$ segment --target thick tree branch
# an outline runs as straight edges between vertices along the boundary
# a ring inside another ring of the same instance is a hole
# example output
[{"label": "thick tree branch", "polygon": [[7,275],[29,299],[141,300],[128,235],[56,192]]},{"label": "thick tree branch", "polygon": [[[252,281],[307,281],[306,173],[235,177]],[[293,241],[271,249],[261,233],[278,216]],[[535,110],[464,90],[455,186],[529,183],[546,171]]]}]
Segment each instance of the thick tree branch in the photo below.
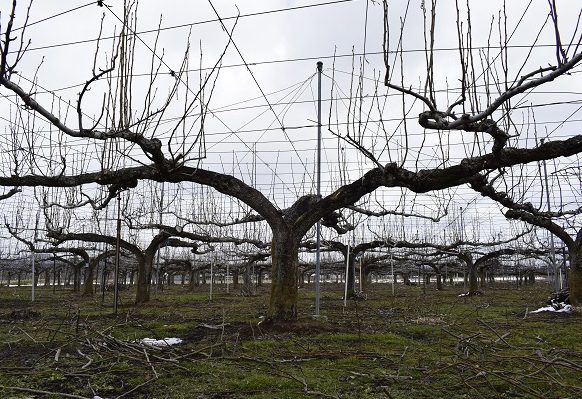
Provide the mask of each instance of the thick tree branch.
[{"label": "thick tree branch", "polygon": [[518,203],[516,202],[504,192],[497,192],[488,181],[486,177],[481,174],[478,174],[471,179],[469,183],[474,190],[508,208],[516,210],[520,210],[532,214],[533,216],[545,218],[555,218],[570,215],[576,215],[582,213],[582,207],[572,210],[556,212],[547,211],[549,212],[539,211],[538,209],[534,208],[532,204],[528,202],[524,203]]},{"label": "thick tree branch", "polygon": [[482,256],[475,260],[474,264],[478,267],[482,265],[489,260],[503,256],[512,255],[523,255],[527,256],[540,255],[545,255],[549,252],[545,250],[534,250],[530,248],[505,248],[490,252]]},{"label": "thick tree branch", "polygon": [[[65,233],[60,230],[50,230],[46,235],[54,240],[55,245],[59,245],[67,241],[75,240],[87,242],[100,242],[115,246],[117,243],[117,237],[109,236],[93,233]],[[120,246],[133,254],[136,258],[140,259],[143,258],[143,253],[141,249],[135,245],[125,240],[120,239]]]},{"label": "thick tree branch", "polygon": [[22,191],[21,188],[17,187],[10,189],[9,191],[3,194],[0,194],[0,201],[9,198],[18,193]]},{"label": "thick tree branch", "polygon": [[[303,235],[320,219],[341,208],[350,206],[366,195],[381,187],[405,187],[415,192],[420,193],[447,188],[470,182],[480,171],[505,167],[564,156],[570,156],[582,151],[582,134],[565,140],[557,141],[549,141],[531,149],[511,148],[503,148],[497,156],[491,153],[481,156],[463,159],[459,164],[440,169],[425,169],[414,172],[409,171],[394,164],[388,164],[384,169],[374,168],[359,179],[338,189],[333,193],[320,200],[313,196],[301,197],[289,210],[284,219],[292,221],[299,234]],[[26,186],[71,187],[89,183],[135,185],[138,180],[146,179],[161,182],[181,182],[188,181],[210,186],[223,193],[239,199],[244,202],[265,218],[274,231],[287,228],[281,213],[261,192],[232,176],[202,169],[183,166],[168,175],[150,165],[119,169],[115,171],[105,171],[86,173],[74,176],[61,175],[57,176],[41,176],[33,175],[0,177],[0,186]]]},{"label": "thick tree branch", "polygon": [[211,225],[219,227],[227,227],[241,224],[257,222],[264,221],[265,219],[263,216],[255,214],[247,214],[241,218],[237,218],[230,222],[220,222],[209,220],[195,220],[181,216],[174,212],[173,215],[179,220],[186,223],[186,225],[190,224],[197,225],[202,225],[206,226]]},{"label": "thick tree branch", "polygon": [[521,220],[533,225],[547,229],[549,231],[561,239],[568,247],[572,247],[574,243],[574,239],[560,226],[550,220],[550,219],[539,216],[534,215],[524,210],[509,209],[505,214],[506,217],[512,219]]},{"label": "thick tree branch", "polygon": [[247,244],[251,244],[259,248],[266,248],[270,247],[270,243],[266,243],[259,240],[231,237],[215,237],[208,235],[196,234],[198,233],[184,231],[180,228],[165,225],[156,223],[149,223],[151,224],[129,225],[130,229],[158,229],[161,231],[165,232],[170,236],[186,238],[191,240],[209,243],[232,243],[236,245]]},{"label": "thick tree branch", "polygon": [[440,169],[424,169],[414,172],[402,168],[393,163],[382,169],[374,168],[355,181],[339,188],[334,192],[315,204],[312,211],[301,215],[296,223],[305,233],[318,219],[331,212],[352,205],[365,195],[370,193],[380,187],[405,187],[416,193],[421,193],[448,188],[470,182],[473,177],[481,171],[506,167],[565,156],[570,156],[582,151],[582,134],[562,141],[546,142],[532,149],[516,148],[504,148],[496,155],[492,153],[481,156],[463,159],[459,164]]}]

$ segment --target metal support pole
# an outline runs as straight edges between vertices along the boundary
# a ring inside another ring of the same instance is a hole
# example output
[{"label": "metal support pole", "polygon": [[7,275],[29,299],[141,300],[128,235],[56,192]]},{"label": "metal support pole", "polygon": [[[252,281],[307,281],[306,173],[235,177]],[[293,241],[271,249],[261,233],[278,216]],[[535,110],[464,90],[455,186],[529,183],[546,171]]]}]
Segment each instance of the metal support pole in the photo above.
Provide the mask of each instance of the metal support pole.
[{"label": "metal support pole", "polygon": [[114,273],[114,304],[113,306],[115,315],[118,311],[118,303],[119,289],[118,285],[120,264],[120,252],[121,230],[121,199],[120,194],[118,194],[117,201],[118,212],[117,221],[117,232],[116,253],[116,257]]},{"label": "metal support pole", "polygon": [[565,285],[568,286],[569,280],[568,282],[567,264],[566,255],[566,251],[565,247],[562,247],[562,253],[563,259],[562,266],[563,274],[565,278]]},{"label": "metal support pole", "polygon": [[[104,262],[104,266],[102,272],[102,282],[101,287],[102,299],[102,303],[104,303],[105,297],[106,275],[107,277],[107,262],[108,256],[105,256]],[[107,250],[107,246],[105,246],[105,250]]]},{"label": "metal support pole", "polygon": [[350,245],[348,244],[347,248],[346,265],[345,280],[344,299],[344,309],[347,305],[347,299],[348,283],[349,265],[350,249]]},{"label": "metal support pole", "polygon": [[209,297],[209,301],[212,301],[213,289],[213,274],[214,260],[212,260],[210,264],[210,278]]},{"label": "metal support pole", "polygon": [[31,298],[31,302],[35,302],[35,279],[36,281],[35,274],[36,274],[35,265],[36,251],[35,253],[36,248],[36,244],[38,237],[38,226],[40,215],[40,209],[38,209],[36,216],[35,228],[34,239],[34,245],[32,255],[32,281]]},{"label": "metal support pole", "polygon": [[[162,248],[158,247],[156,255],[156,265],[153,284],[154,292],[157,292],[159,284],[163,284],[160,278],[160,254]],[[160,205],[159,214],[159,224],[163,226],[163,217],[164,195],[164,184],[162,181],[161,186],[160,196],[159,207]],[[151,280],[149,283],[152,284]]]},{"label": "metal support pole", "polygon": [[[321,197],[321,77],[323,64],[320,60],[317,64],[318,86],[318,128],[317,157],[317,196]],[[320,257],[321,235],[321,221],[318,219],[316,226],[316,257],[315,280],[315,316],[319,316],[320,312]]]},{"label": "metal support pole", "polygon": [[53,257],[53,293],[57,292],[56,291],[56,285],[57,281],[56,276],[56,257]]},{"label": "metal support pole", "polygon": [[[464,208],[460,207],[460,232],[459,234],[461,242],[465,241],[464,240],[464,234],[463,213],[463,209]],[[463,289],[466,293],[467,289],[467,264],[463,259]],[[462,251],[462,244],[458,247],[461,248],[458,250]]]},{"label": "metal support pole", "polygon": [[[105,299],[105,291],[107,279],[106,278],[107,274],[108,256],[105,256],[104,262],[104,266],[102,272],[102,281],[101,288],[102,300],[102,304],[104,303]],[[107,237],[108,216],[108,212],[109,208],[107,206],[105,209],[105,219],[104,232]],[[108,244],[105,244],[104,247],[105,252],[107,252],[108,248]]]},{"label": "metal support pole", "polygon": [[396,296],[395,295],[395,283],[394,268],[392,252],[390,252],[390,260],[391,268],[392,286],[392,297]]},{"label": "metal support pole", "polygon": [[226,293],[229,294],[229,271],[230,273],[229,266],[229,262],[227,259],[226,266]]},{"label": "metal support pole", "polygon": [[363,284],[362,275],[363,277],[362,270],[362,260],[360,257],[359,262],[359,278],[360,292],[363,292]]},{"label": "metal support pole", "polygon": [[[559,291],[561,288],[561,277],[559,271],[559,267],[556,262],[555,246],[553,233],[550,232],[550,250],[551,262],[555,277],[554,286],[555,291]],[[546,161],[544,160],[542,161],[544,172],[545,183],[546,189],[546,197],[548,209],[548,213],[551,211],[551,207],[548,181]],[[542,145],[545,139],[541,139],[540,142]]]},{"label": "metal support pole", "polygon": [[32,285],[31,298],[31,302],[34,302],[35,300],[35,253],[33,250],[32,255]]}]

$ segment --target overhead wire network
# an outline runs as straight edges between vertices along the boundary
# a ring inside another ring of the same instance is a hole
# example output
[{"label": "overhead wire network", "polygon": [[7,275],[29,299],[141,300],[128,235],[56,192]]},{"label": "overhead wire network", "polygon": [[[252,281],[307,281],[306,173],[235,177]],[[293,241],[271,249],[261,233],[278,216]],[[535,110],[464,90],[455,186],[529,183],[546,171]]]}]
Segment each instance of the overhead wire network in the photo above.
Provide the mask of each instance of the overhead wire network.
[{"label": "overhead wire network", "polygon": [[[147,48],[147,44],[140,38],[138,34],[154,32],[160,30],[167,30],[207,23],[215,21],[221,21],[227,19],[231,19],[235,18],[262,15],[278,12],[289,11],[326,5],[329,5],[346,2],[351,0],[339,0],[341,1],[336,1],[314,4],[305,6],[291,7],[275,10],[271,10],[254,13],[246,14],[234,17],[235,16],[220,18],[220,17],[214,20],[208,20],[195,22],[188,24],[177,25],[148,30],[140,32],[136,32],[136,35]],[[85,7],[93,3],[86,3],[86,4],[46,18],[32,23],[31,24],[39,23]],[[519,26],[531,4],[531,1],[530,1],[517,24],[510,35],[508,41],[511,39]],[[364,59],[366,54],[365,49],[365,37],[364,40],[364,53],[362,54]],[[366,23],[367,21],[367,3],[366,5]],[[405,50],[408,51],[424,51],[422,50]],[[248,69],[248,65],[245,60],[244,64]],[[257,65],[259,63],[253,63],[253,65]],[[544,46],[535,44],[535,46]],[[402,48],[400,51],[405,52]],[[510,46],[505,46],[506,48]]]},{"label": "overhead wire network", "polygon": [[[566,118],[554,121],[538,121],[537,123],[541,125],[556,124],[557,126],[551,130],[553,132],[563,124],[577,122],[581,120],[571,118],[581,109],[579,107]],[[219,143],[234,144],[238,143],[242,140],[231,142],[227,141],[228,136],[235,134],[231,131],[222,132],[206,132],[206,136],[223,135],[227,136],[213,142],[209,142],[211,146]],[[571,101],[565,101],[553,102],[542,104],[535,104],[524,106],[515,106],[518,109],[534,107],[571,104],[576,105],[580,103],[579,99]],[[245,124],[240,128],[235,130],[237,134],[253,132],[265,132],[279,129],[269,127],[257,129],[244,129]],[[284,105],[286,106],[314,101],[312,99],[307,101],[274,102],[275,105]],[[299,126],[288,126],[287,129],[294,129],[315,128],[317,124],[308,124]],[[356,99],[345,96],[333,99],[336,101],[341,100],[353,101]],[[258,138],[264,142],[280,143],[284,141],[277,140],[264,140],[262,135]],[[383,122],[400,120],[402,118],[382,118]],[[312,141],[316,138],[303,138],[295,140],[298,142],[305,141]],[[81,143],[82,146],[86,146],[85,141],[80,139],[73,139]],[[305,84],[306,80],[290,87],[300,86]],[[411,136],[424,134],[423,133],[409,133]],[[382,120],[372,120],[368,122],[377,123]],[[219,110],[223,111],[229,108],[225,107],[220,107]],[[564,135],[553,136],[555,137],[567,137],[568,133]],[[3,136],[6,140],[5,144],[8,145],[8,136]],[[463,145],[459,143],[452,143],[451,146]],[[42,129],[36,129],[36,133],[41,133]],[[520,125],[526,125],[532,122],[525,122]],[[74,146],[74,141],[67,144]],[[342,125],[348,122],[337,122]],[[9,100],[16,106],[16,102]],[[43,148],[43,145],[39,145],[38,148]],[[515,123],[517,127],[521,123]],[[6,121],[9,122],[6,118],[2,118]],[[417,119],[415,117],[408,119]],[[163,137],[162,134],[157,137]],[[46,147],[51,146],[48,143]],[[236,104],[241,104],[241,101]],[[431,147],[429,144],[427,147]]]},{"label": "overhead wire network", "polygon": [[[188,28],[198,25],[208,24],[227,20],[235,20],[239,19],[266,15],[300,10],[351,2],[356,0],[332,0],[313,4],[309,4],[254,12],[223,17],[221,18],[209,19],[187,23],[160,27],[135,32],[136,36],[152,33],[156,33],[170,30]],[[92,2],[67,10],[28,24],[30,26],[50,20],[91,5],[95,5],[110,7],[105,1],[92,1]],[[92,43],[100,39],[92,38],[81,40],[28,48],[28,51],[35,51],[81,44]],[[101,38],[103,40],[118,39],[120,36],[114,35]],[[14,30],[23,30],[22,26]],[[14,53],[14,51],[7,53],[10,54]]]},{"label": "overhead wire network", "polygon": [[[308,8],[321,5],[326,5],[345,2],[351,0],[343,0],[339,1],[328,2],[323,4],[295,7],[288,8],[283,10],[276,10],[270,12],[276,12],[293,10],[297,9]],[[160,61],[162,63],[170,70],[172,70],[159,55],[155,54],[155,51],[149,46],[140,38],[139,34],[134,35],[155,55]],[[84,7],[77,7],[66,12],[60,13],[55,15],[36,22],[36,23],[49,20],[57,16],[63,15],[71,11],[78,10]],[[228,125],[221,120],[221,122],[230,132],[234,136],[238,137],[237,133],[233,130],[228,127]],[[107,8],[119,21],[123,23],[123,22],[108,6]],[[271,13],[269,12],[253,13],[252,15],[261,15]],[[222,20],[219,18],[212,21],[205,21],[207,22],[220,21],[222,24]],[[245,141],[239,138],[240,143],[246,145]],[[181,82],[187,86],[188,90],[193,91],[183,82]],[[264,93],[262,93],[264,98],[266,99]],[[221,119],[214,115],[217,119]],[[211,115],[213,110],[210,110]],[[267,162],[265,165],[269,166]],[[227,19],[231,19],[230,17]],[[250,148],[247,149],[251,150]]]},{"label": "overhead wire network", "polygon": [[[229,39],[227,47],[232,44],[235,48],[260,92],[262,97],[266,102],[269,109],[273,114],[288,142],[295,152],[304,170],[307,170],[306,166],[296,149],[294,144],[287,134],[284,126],[280,120],[278,115],[272,107],[268,99],[245,59],[231,34],[225,25],[222,19],[210,1],[210,5],[217,16],[217,21],[219,21],[225,32],[227,32]],[[219,117],[215,115],[211,109],[207,109],[212,116],[219,120],[222,125],[233,135],[239,139],[242,144],[250,151],[256,152],[247,145],[246,141],[242,140],[238,135],[236,131],[231,128]],[[161,63],[171,70],[168,64],[135,32],[132,32],[138,39]],[[198,92],[195,93],[179,76],[180,82],[197,98],[208,81],[208,78]],[[258,159],[266,166],[274,172],[274,176],[280,179],[283,184],[287,184],[277,176],[277,172],[273,170],[270,165],[259,157]],[[112,11],[110,7],[106,7],[115,17],[119,21],[124,24],[124,21]],[[350,1],[348,0],[339,0],[341,1],[329,2],[325,4],[334,4],[340,2]],[[132,28],[125,25],[129,30]]]},{"label": "overhead wire network", "polygon": [[[573,122],[567,119],[563,120],[554,122],[557,124],[561,124],[569,122]],[[311,128],[317,126],[314,124],[312,125],[308,125],[300,126],[300,128]],[[255,131],[262,131],[264,132],[270,129],[268,126],[266,129],[258,129]],[[311,141],[315,139],[313,139],[301,139],[297,141]],[[227,143],[237,143],[235,142],[228,142],[224,140],[220,140],[219,142],[221,141]],[[238,133],[244,132],[244,130],[238,129],[237,130]],[[456,143],[450,144],[454,146],[457,145],[463,145],[458,143]],[[210,135],[215,134],[216,133],[206,133]],[[288,104],[292,104],[295,102],[288,102],[290,103],[285,103]],[[564,103],[570,103],[568,102],[561,102]],[[273,141],[276,142],[282,142],[280,141]],[[415,133],[411,133],[412,136]],[[379,122],[377,121],[371,121],[374,122]],[[259,138],[262,139],[262,136]],[[575,103],[577,102],[573,102],[571,103]],[[578,120],[574,120],[572,121],[576,121]],[[549,122],[545,122],[543,123],[547,123]]]}]

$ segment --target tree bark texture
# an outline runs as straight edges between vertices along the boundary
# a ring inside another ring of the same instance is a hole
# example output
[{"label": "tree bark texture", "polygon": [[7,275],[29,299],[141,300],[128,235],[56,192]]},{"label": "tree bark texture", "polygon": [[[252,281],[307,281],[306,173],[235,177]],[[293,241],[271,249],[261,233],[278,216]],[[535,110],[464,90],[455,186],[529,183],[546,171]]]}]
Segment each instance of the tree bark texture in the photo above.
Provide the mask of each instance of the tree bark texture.
[{"label": "tree bark texture", "polygon": [[440,272],[440,271],[436,273],[436,289],[439,291],[443,290],[442,276]]},{"label": "tree bark texture", "polygon": [[272,263],[272,280],[270,300],[268,314],[268,319],[275,321],[294,321],[297,316],[297,302],[298,290],[297,286],[298,266],[299,239],[295,238],[290,232],[275,232],[273,234],[271,253]]},{"label": "tree bark texture", "polygon": [[[572,305],[578,307],[582,306],[582,240],[577,239],[575,243],[569,248],[570,258],[570,269],[568,275],[569,298]],[[578,235],[580,239],[581,234]]]},{"label": "tree bark texture", "polygon": [[94,280],[94,271],[99,261],[98,258],[93,258],[89,263],[86,271],[84,284],[83,287],[83,291],[82,296],[93,296],[94,292],[94,288],[93,284]]},{"label": "tree bark texture", "polygon": [[[354,257],[352,253],[350,253],[350,255],[347,261],[348,263],[347,286],[347,298],[350,299],[355,298],[356,294],[355,293],[355,261]],[[347,253],[343,255],[347,257]]]}]

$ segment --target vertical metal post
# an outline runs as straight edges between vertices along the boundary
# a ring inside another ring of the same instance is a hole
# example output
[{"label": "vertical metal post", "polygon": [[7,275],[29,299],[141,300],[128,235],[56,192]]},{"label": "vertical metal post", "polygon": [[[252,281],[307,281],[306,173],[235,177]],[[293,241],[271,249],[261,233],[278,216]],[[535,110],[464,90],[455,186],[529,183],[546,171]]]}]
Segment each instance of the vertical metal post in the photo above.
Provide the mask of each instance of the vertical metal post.
[{"label": "vertical metal post", "polygon": [[[160,277],[160,255],[161,249],[162,248],[158,247],[156,255],[156,265],[154,279],[153,283],[154,291],[155,292],[159,289],[158,285],[163,282],[161,282]],[[159,207],[160,205],[159,214],[159,224],[162,225],[163,223],[163,214],[164,192],[164,184],[162,181],[161,185],[160,198]],[[149,283],[152,284],[151,280]]]},{"label": "vertical metal post", "polygon": [[345,280],[344,299],[344,309],[347,305],[347,296],[349,272],[349,265],[350,249],[350,245],[348,244],[347,248],[346,265]]},{"label": "vertical metal post", "polygon": [[363,292],[363,286],[362,275],[363,277],[362,270],[362,260],[360,257],[359,262],[359,278],[360,292]]},{"label": "vertical metal post", "polygon": [[[318,106],[317,110],[318,114],[318,120],[317,163],[317,196],[321,197],[321,76],[323,63],[319,60],[317,63],[318,87]],[[320,257],[321,235],[321,223],[318,219],[316,226],[316,257],[315,280],[315,316],[319,316],[320,312]]]},{"label": "vertical metal post", "polygon": [[563,274],[565,278],[565,285],[568,286],[569,280],[568,282],[567,264],[566,255],[566,251],[565,247],[562,247],[562,251],[563,261],[562,266]]},{"label": "vertical metal post", "polygon": [[[460,207],[460,227],[459,236],[462,243],[464,241],[464,232],[463,213],[463,209],[464,208]],[[463,288],[466,293],[467,288],[467,286],[466,288],[468,276],[467,275],[467,264],[463,259]],[[459,246],[459,250],[461,253],[462,249],[462,244]]]},{"label": "vertical metal post", "polygon": [[118,282],[119,278],[120,258],[120,251],[121,229],[121,199],[120,194],[118,194],[117,201],[117,208],[118,213],[117,220],[117,232],[116,253],[116,257],[114,273],[114,314],[117,314],[118,310],[118,301],[119,291]]},{"label": "vertical metal post", "polygon": [[392,251],[390,251],[390,260],[391,268],[392,286],[392,297],[396,296],[395,295],[395,283],[394,268]]},{"label": "vertical metal post", "polygon": [[31,302],[35,302],[35,279],[36,281],[35,274],[36,274],[35,265],[36,251],[35,253],[36,248],[36,244],[38,237],[38,226],[40,215],[40,209],[38,209],[36,216],[35,228],[34,239],[34,243],[32,255],[32,284],[31,295]]},{"label": "vertical metal post", "polygon": [[56,285],[57,281],[56,276],[56,257],[57,256],[53,257],[53,295],[56,291]]},{"label": "vertical metal post", "polygon": [[[107,274],[108,256],[105,256],[104,262],[104,266],[102,272],[102,282],[101,286],[102,296],[102,304],[104,303],[105,299],[105,289],[107,280],[106,278]],[[104,232],[107,237],[108,214],[108,207],[106,207],[105,210],[105,221]],[[105,243],[104,248],[105,252],[109,251],[108,250],[108,245],[106,244]]]},{"label": "vertical metal post", "polygon": [[229,262],[227,259],[226,264],[226,293],[229,294]]},{"label": "vertical metal post", "polygon": [[[104,262],[104,266],[102,272],[102,282],[101,287],[102,299],[102,303],[104,303],[105,297],[106,275],[107,277],[107,262],[108,256],[105,256]],[[107,246],[106,244],[105,249],[107,252]]]},{"label": "vertical metal post", "polygon": [[214,259],[213,259],[210,264],[210,278],[209,297],[209,301],[212,301],[213,289],[213,273]]},{"label": "vertical metal post", "polygon": [[[561,288],[561,277],[559,271],[559,267],[556,262],[555,246],[553,233],[550,232],[550,252],[551,262],[554,273],[554,287],[555,291],[559,291]],[[546,190],[546,197],[548,209],[548,213],[551,211],[551,207],[548,181],[546,161],[544,159],[542,162],[544,171],[544,175]],[[544,144],[544,139],[541,139],[539,143]]]},{"label": "vertical metal post", "polygon": [[31,302],[34,302],[35,300],[35,253],[33,250],[32,255],[32,285],[31,298]]}]

